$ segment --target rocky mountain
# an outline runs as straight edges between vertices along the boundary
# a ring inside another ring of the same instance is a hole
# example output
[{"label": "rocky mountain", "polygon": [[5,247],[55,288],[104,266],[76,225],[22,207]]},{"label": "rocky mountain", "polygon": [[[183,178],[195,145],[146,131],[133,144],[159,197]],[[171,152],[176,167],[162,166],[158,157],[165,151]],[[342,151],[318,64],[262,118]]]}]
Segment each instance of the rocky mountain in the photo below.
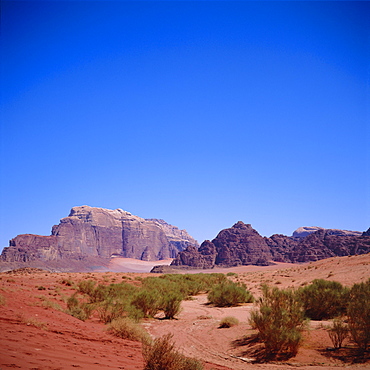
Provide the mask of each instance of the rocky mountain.
[{"label": "rocky mountain", "polygon": [[[292,236],[296,238],[303,238],[309,235],[310,234],[315,232],[319,230],[325,230],[324,228],[318,227],[310,227],[304,226],[306,227],[301,227],[294,231]],[[332,234],[332,235],[351,236],[358,236],[362,235],[362,232],[356,231],[343,230],[335,229],[330,229]]]},{"label": "rocky mountain", "polygon": [[180,230],[176,226],[170,225],[162,220],[150,219],[146,220],[121,209],[112,210],[85,206],[71,208],[69,216],[62,219],[58,225],[53,226],[51,236],[43,236],[28,234],[19,235],[10,240],[9,247],[3,249],[0,260],[7,262],[27,262],[35,260],[47,261],[66,260],[81,260],[87,258],[94,258],[129,257],[149,261],[176,257],[177,254],[189,245],[199,245],[185,230]]},{"label": "rocky mountain", "polygon": [[367,231],[363,232],[362,236],[370,236],[370,227]]},{"label": "rocky mountain", "polygon": [[212,242],[208,240],[202,243],[199,249],[190,246],[178,254],[171,264],[173,266],[190,266],[196,268],[212,268],[216,266],[228,267],[242,265],[269,265],[272,261],[279,262],[297,263],[320,260],[331,257],[370,253],[370,229],[364,233],[333,229],[326,229],[315,227],[303,227],[296,230],[291,237],[279,234],[275,234],[268,238],[262,236],[248,224],[239,221],[229,229],[222,230]]}]

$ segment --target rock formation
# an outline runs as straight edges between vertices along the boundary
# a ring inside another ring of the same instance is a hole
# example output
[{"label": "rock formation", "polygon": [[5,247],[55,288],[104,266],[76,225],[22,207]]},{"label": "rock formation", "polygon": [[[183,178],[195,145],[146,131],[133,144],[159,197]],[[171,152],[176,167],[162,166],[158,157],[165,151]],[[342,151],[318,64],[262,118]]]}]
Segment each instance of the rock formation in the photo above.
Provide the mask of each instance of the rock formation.
[{"label": "rock formation", "polygon": [[338,256],[344,256],[369,253],[370,251],[370,236],[356,235],[349,235],[345,233],[341,233],[337,230],[325,229],[321,229],[305,237],[288,252],[289,261],[293,263],[313,261]]},{"label": "rock formation", "polygon": [[222,230],[214,240],[203,242],[198,250],[191,246],[179,254],[171,264],[175,266],[186,265],[192,266],[198,268],[211,268],[216,265],[226,267],[242,265],[268,265],[272,259],[270,250],[266,242],[262,236],[248,224],[239,221],[231,228]]},{"label": "rock formation", "polygon": [[[303,238],[309,235],[310,234],[315,232],[319,230],[325,230],[324,228],[318,227],[310,227],[304,226],[306,227],[300,227],[296,230],[294,231],[292,236],[296,238]],[[358,231],[354,231],[335,229],[327,229],[330,230],[332,235],[351,236],[358,236],[362,235],[362,233]]]},{"label": "rock formation", "polygon": [[204,241],[198,250],[191,246],[178,254],[170,265],[177,266],[191,266],[195,268],[212,268],[217,265],[227,267],[252,264],[257,265],[267,265],[273,261],[278,262],[298,263],[318,260],[331,257],[370,253],[370,229],[363,233],[356,231],[352,231],[332,229],[325,229],[317,227],[303,227],[296,230],[292,237],[279,234],[275,234],[268,238],[262,236],[248,224],[239,221],[233,227],[221,231],[213,241]]},{"label": "rock formation", "polygon": [[9,246],[2,251],[1,260],[8,262],[26,262],[34,260],[52,261],[64,259],[79,260],[89,257],[111,258],[120,256],[150,261],[175,257],[179,251],[191,244],[197,246],[197,242],[184,230],[180,230],[176,227],[168,224],[162,220],[146,220],[120,209],[111,210],[86,206],[73,207],[68,217],[61,219],[58,225],[53,226],[51,236],[42,236],[26,234],[20,235],[11,240]]},{"label": "rock formation", "polygon": [[370,236],[370,227],[367,231],[363,232],[362,236]]}]

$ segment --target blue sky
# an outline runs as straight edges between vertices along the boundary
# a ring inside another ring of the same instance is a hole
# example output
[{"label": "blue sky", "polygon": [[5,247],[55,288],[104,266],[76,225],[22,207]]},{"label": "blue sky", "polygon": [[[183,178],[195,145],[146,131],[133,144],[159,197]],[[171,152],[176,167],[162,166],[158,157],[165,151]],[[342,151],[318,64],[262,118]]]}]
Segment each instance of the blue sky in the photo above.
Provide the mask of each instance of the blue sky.
[{"label": "blue sky", "polygon": [[1,181],[0,248],[8,245],[8,240],[22,233],[49,235],[52,226],[68,215],[71,207],[81,205],[123,209],[145,218],[161,218],[187,231],[199,241],[214,238],[221,229],[230,227],[239,220],[250,223],[263,235],[269,236],[275,233],[291,234],[298,226],[319,226],[363,231],[370,227],[369,116],[370,7],[368,2],[153,1],[1,1],[1,104],[0,149]]}]

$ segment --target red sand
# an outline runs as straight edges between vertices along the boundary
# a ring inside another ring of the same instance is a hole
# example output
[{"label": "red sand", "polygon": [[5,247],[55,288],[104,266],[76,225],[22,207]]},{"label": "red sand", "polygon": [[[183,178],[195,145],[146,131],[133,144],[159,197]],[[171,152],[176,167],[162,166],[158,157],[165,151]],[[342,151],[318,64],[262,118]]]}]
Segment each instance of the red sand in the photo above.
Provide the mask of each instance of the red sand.
[{"label": "red sand", "polygon": [[[65,309],[65,304],[61,297],[68,297],[76,291],[61,283],[62,279],[70,279],[74,281],[94,278],[100,282],[109,283],[122,281],[123,276],[133,279],[149,274],[107,272],[109,273],[68,273],[0,274],[0,294],[5,300],[5,304],[0,305],[0,368],[41,369],[69,369],[73,368],[90,369],[144,369],[140,343],[116,338],[106,332],[106,327],[95,318],[83,322],[57,309],[56,304]],[[295,358],[290,359],[289,363],[255,364],[248,362],[252,355],[243,342],[243,337],[252,332],[248,322],[249,312],[253,307],[252,303],[232,308],[217,308],[206,305],[206,297],[201,295],[192,300],[183,302],[182,311],[176,320],[146,320],[143,324],[154,337],[169,333],[173,333],[176,346],[187,355],[201,359],[206,363],[206,369],[284,369],[289,368],[312,369],[331,369],[344,366],[355,368],[370,368],[370,363],[351,364],[329,355],[325,348],[330,347],[331,342],[324,326],[328,323],[310,322],[311,330]],[[335,258],[302,265],[279,264],[267,267],[246,266],[227,269],[214,269],[207,272],[235,272],[239,275],[231,279],[244,282],[255,295],[260,295],[260,284],[264,282],[272,285],[281,287],[305,285],[316,278],[335,280],[349,286],[356,282],[367,280],[370,276],[370,255]],[[112,260],[112,264],[120,262],[120,268],[135,270],[139,268],[148,268],[148,264],[141,261],[119,261]],[[227,329],[218,329],[219,321],[226,316],[235,316],[240,320],[240,325]]]}]

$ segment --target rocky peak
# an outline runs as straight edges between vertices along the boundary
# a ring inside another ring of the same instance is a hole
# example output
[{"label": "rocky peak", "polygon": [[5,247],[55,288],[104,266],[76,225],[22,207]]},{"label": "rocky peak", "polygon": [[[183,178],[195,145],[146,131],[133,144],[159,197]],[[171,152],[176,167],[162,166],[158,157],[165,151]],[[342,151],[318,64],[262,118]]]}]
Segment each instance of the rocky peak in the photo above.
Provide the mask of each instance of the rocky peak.
[{"label": "rocky peak", "polygon": [[370,236],[370,227],[368,230],[362,233],[362,236]]},{"label": "rocky peak", "polygon": [[192,261],[196,261],[197,266],[206,265],[208,269],[217,265],[227,267],[252,264],[261,265],[268,265],[272,257],[270,250],[263,237],[249,224],[244,224],[241,220],[230,228],[220,231],[216,238],[211,241],[206,241],[201,244],[199,250],[189,249],[179,253],[177,257],[171,264],[178,266],[187,264]]}]

